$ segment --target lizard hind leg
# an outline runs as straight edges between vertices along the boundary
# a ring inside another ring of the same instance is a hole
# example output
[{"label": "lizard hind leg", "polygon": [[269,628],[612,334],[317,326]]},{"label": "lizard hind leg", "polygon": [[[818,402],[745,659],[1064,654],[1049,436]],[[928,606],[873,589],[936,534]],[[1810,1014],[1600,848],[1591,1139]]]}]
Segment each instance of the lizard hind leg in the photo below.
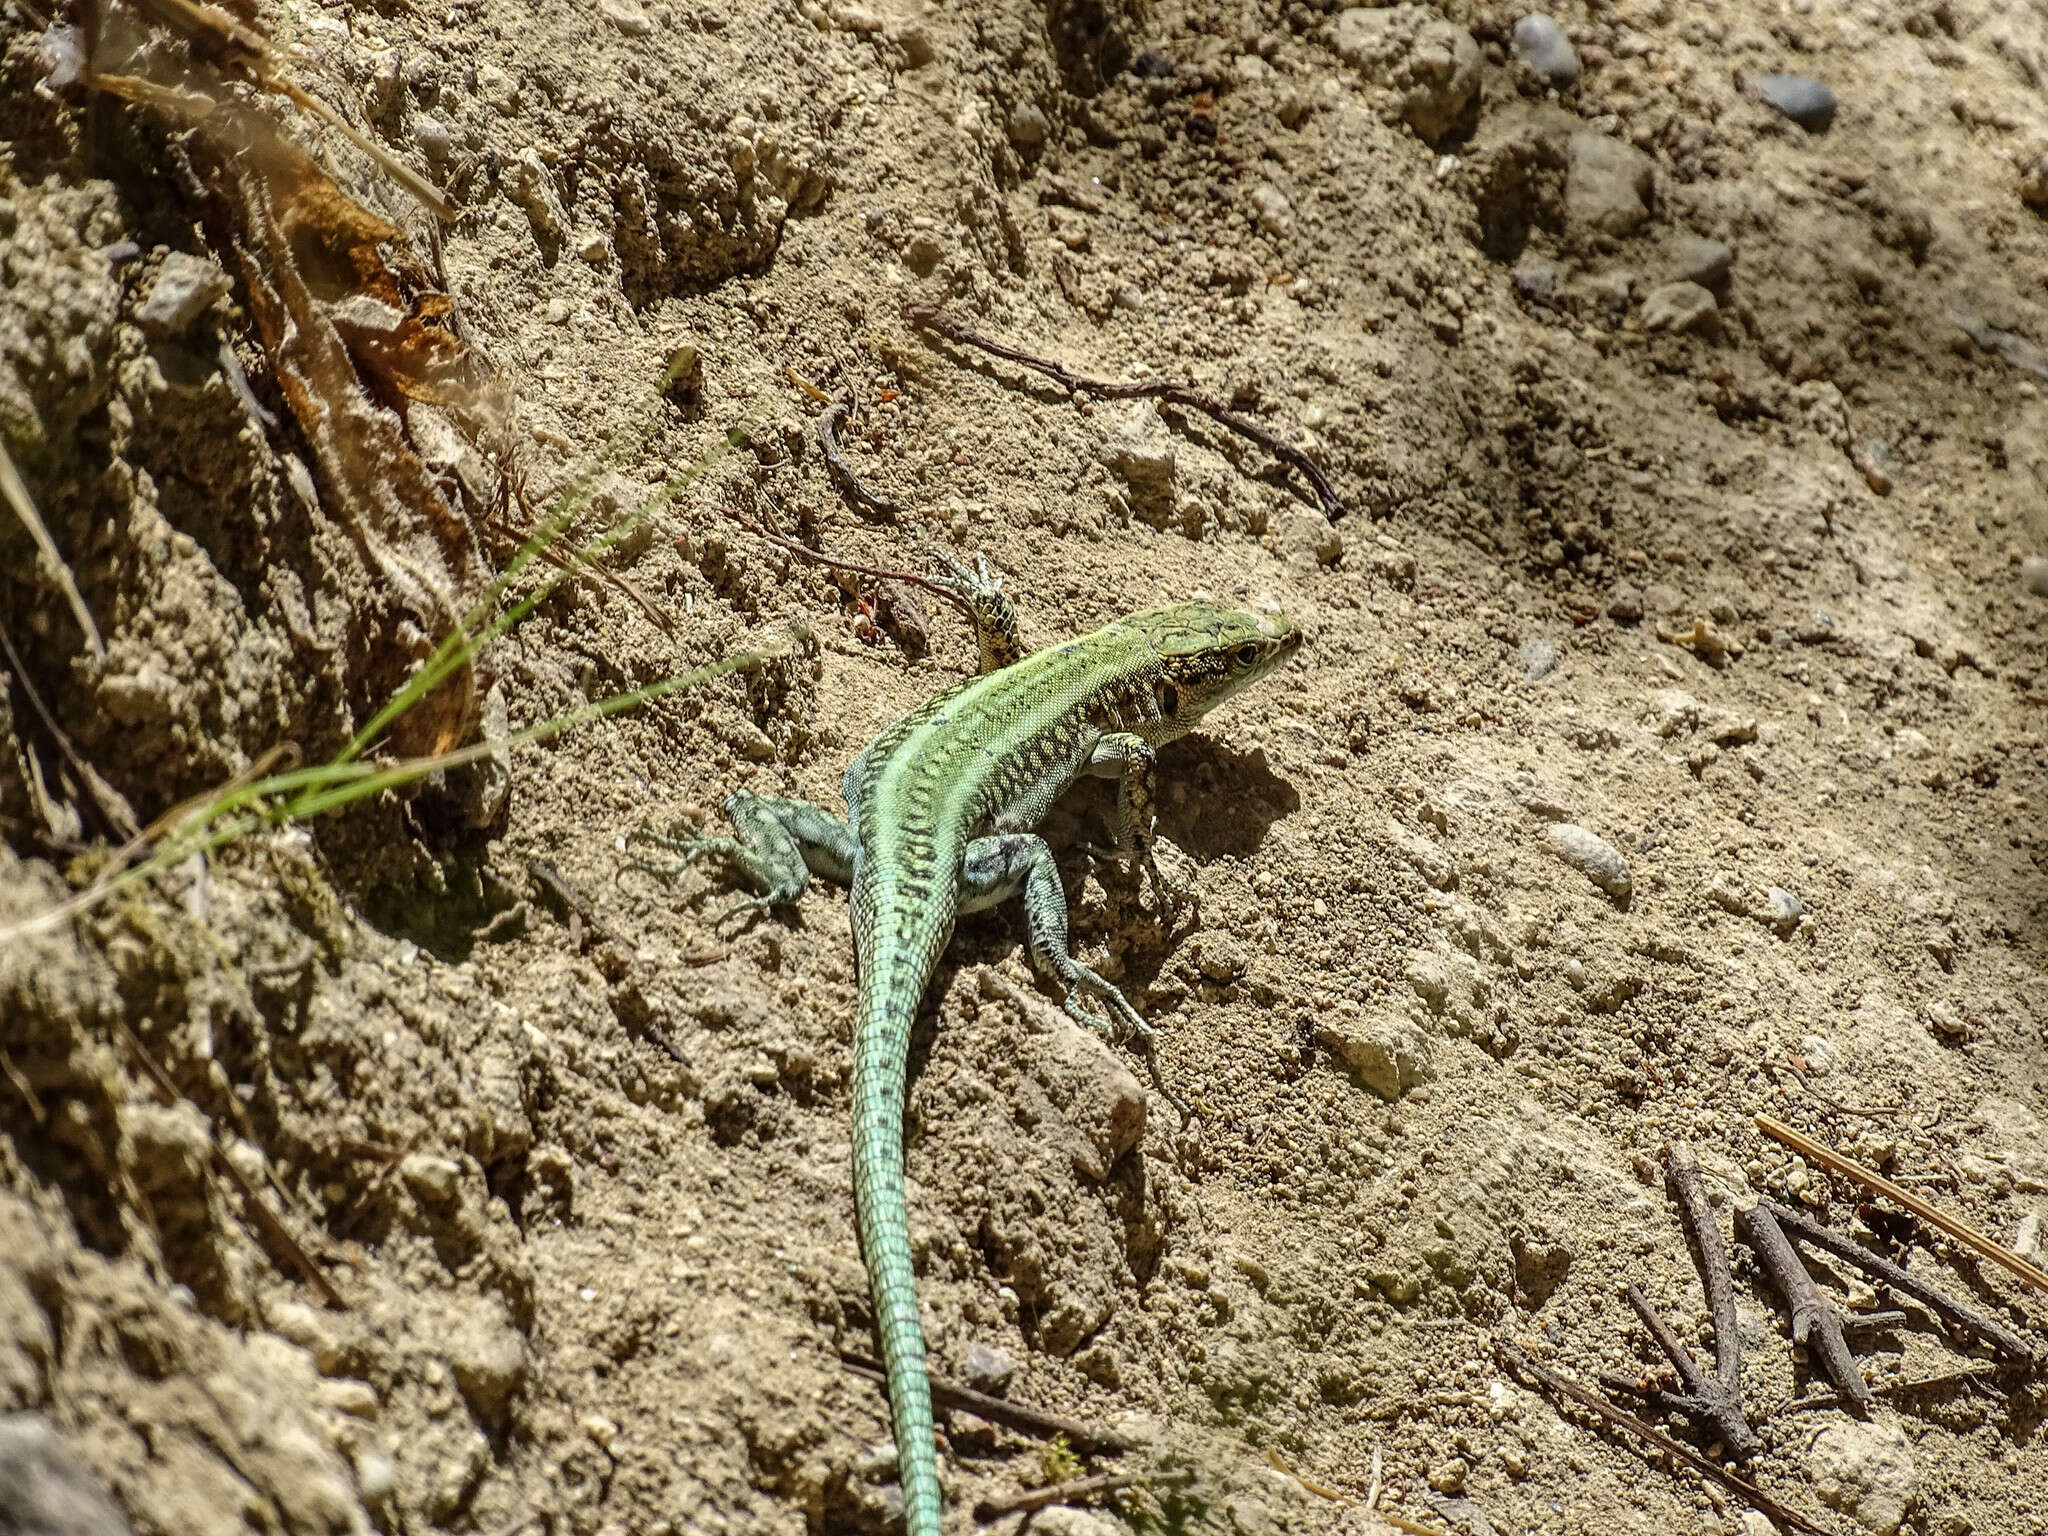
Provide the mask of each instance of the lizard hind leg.
[{"label": "lizard hind leg", "polygon": [[855,853],[854,835],[845,822],[803,802],[735,790],[723,805],[736,836],[677,835],[682,823],[664,833],[643,826],[628,834],[628,841],[650,843],[679,855],[666,863],[633,857],[630,865],[667,878],[681,873],[704,856],[719,856],[735,866],[760,895],[730,905],[713,920],[716,926],[742,913],[795,903],[807,889],[812,873],[843,883],[850,879]]}]

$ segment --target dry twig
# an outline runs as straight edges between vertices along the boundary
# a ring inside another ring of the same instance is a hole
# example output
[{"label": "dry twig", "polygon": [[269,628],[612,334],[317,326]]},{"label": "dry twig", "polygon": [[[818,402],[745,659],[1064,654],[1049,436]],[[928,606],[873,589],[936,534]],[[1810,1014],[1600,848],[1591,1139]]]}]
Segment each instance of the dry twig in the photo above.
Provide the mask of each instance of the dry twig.
[{"label": "dry twig", "polygon": [[2036,1289],[2048,1293],[2048,1273],[1958,1218],[1949,1215],[1911,1191],[1771,1117],[1758,1114],[1754,1122],[1759,1130],[1827,1169],[1841,1174],[1889,1199],[1954,1238],[1984,1258],[2003,1267]]},{"label": "dry twig", "polygon": [[137,831],[133,812],[122,795],[104,780],[77,750],[34,685],[5,627],[0,625],[0,650],[29,703],[110,831],[125,837],[133,837]]},{"label": "dry twig", "polygon": [[854,504],[890,521],[901,517],[901,509],[895,501],[866,488],[844,457],[837,439],[837,429],[850,413],[851,406],[843,402],[829,403],[817,420],[816,432],[824,460],[834,481]]},{"label": "dry twig", "polygon": [[95,657],[103,661],[107,655],[103,639],[75,581],[41,518],[25,483],[4,440],[0,440],[0,500],[8,504],[29,533],[50,576],[59,586]]},{"label": "dry twig", "polygon": [[1156,1474],[1136,1473],[1099,1474],[1034,1489],[1006,1499],[980,1501],[975,1508],[976,1520],[990,1522],[1010,1514],[1033,1512],[1053,1505],[1082,1503],[1141,1483],[1156,1486],[1178,1486],[1193,1481],[1193,1471],[1176,1471]]},{"label": "dry twig", "polygon": [[[937,1407],[966,1411],[988,1421],[1047,1439],[1063,1435],[1075,1450],[1122,1454],[1138,1448],[1125,1437],[1074,1420],[984,1394],[934,1374],[930,1378],[931,1398]],[[887,1379],[880,1363],[868,1356],[842,1350],[839,1358],[848,1369],[880,1384]]]},{"label": "dry twig", "polygon": [[1854,1106],[1837,1100],[1815,1085],[1808,1073],[1796,1058],[1773,1058],[1766,1056],[1763,1062],[1764,1067],[1775,1075],[1781,1069],[1792,1073],[1808,1095],[1830,1110],[1851,1116],[1867,1118],[1885,1118],[1896,1117],[1907,1113],[1906,1107]]},{"label": "dry twig", "polygon": [[[200,1112],[205,1121],[213,1163],[237,1189],[248,1212],[275,1249],[281,1252],[327,1306],[345,1311],[346,1303],[284,1222],[259,1196],[219,1143],[211,1118]],[[116,1019],[114,1027],[146,1075],[171,1102],[190,1102],[125,1021]]]},{"label": "dry twig", "polygon": [[1603,1375],[1602,1382],[1611,1390],[1634,1392],[1659,1411],[1675,1411],[1709,1426],[1731,1457],[1744,1461],[1755,1455],[1759,1444],[1743,1413],[1739,1331],[1729,1259],[1705,1191],[1701,1170],[1688,1144],[1677,1141],[1666,1150],[1667,1168],[1684,1228],[1690,1238],[1713,1319],[1716,1363],[1712,1376],[1702,1372],[1676,1334],[1636,1285],[1626,1287],[1626,1298],[1680,1377],[1682,1391],[1674,1393]]},{"label": "dry twig", "polygon": [[1536,1362],[1508,1340],[1496,1338],[1492,1341],[1497,1356],[1511,1371],[1577,1403],[1615,1425],[1622,1427],[1739,1497],[1779,1525],[1814,1536],[1829,1536],[1828,1532],[1770,1497],[1754,1484],[1694,1452],[1660,1430],[1589,1389],[1563,1377]]},{"label": "dry twig", "polygon": [[1057,363],[988,339],[960,324],[933,304],[906,305],[905,316],[914,325],[957,344],[970,346],[1047,376],[1070,393],[1083,392],[1100,399],[1151,398],[1199,412],[1301,471],[1310,483],[1325,515],[1333,522],[1345,515],[1346,508],[1329,477],[1302,449],[1286,442],[1270,429],[1186,383],[1161,380],[1121,381],[1096,380],[1077,374]]},{"label": "dry twig", "polygon": [[1927,1280],[1798,1211],[1767,1200],[1759,1204],[1790,1236],[1842,1259],[1893,1290],[1921,1302],[1951,1326],[1971,1334],[2014,1359],[2039,1365],[2044,1357],[2040,1347],[1993,1318],[1957,1300]]},{"label": "dry twig", "polygon": [[1844,1335],[1844,1320],[1835,1307],[1820,1293],[1766,1202],[1747,1210],[1737,1210],[1734,1220],[1738,1232],[1754,1251],[1790,1310],[1793,1341],[1816,1352],[1826,1373],[1841,1395],[1865,1413],[1875,1400]]}]

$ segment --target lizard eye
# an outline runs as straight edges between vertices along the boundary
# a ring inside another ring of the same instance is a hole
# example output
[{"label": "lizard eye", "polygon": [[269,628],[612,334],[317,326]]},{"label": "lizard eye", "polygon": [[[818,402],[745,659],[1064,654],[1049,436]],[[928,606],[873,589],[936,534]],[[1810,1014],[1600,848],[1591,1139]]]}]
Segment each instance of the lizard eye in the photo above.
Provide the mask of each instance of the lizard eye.
[{"label": "lizard eye", "polygon": [[1254,644],[1246,644],[1236,649],[1235,660],[1239,666],[1248,668],[1257,661],[1260,649]]}]

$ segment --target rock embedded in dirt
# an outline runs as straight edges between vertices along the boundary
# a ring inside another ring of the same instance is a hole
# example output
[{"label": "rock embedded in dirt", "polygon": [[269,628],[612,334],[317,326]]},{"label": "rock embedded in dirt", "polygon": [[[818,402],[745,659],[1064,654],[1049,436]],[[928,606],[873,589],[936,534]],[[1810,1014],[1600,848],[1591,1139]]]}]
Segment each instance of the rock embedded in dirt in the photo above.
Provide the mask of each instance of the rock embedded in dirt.
[{"label": "rock embedded in dirt", "polygon": [[1523,666],[1523,682],[1534,683],[1549,675],[1556,668],[1559,658],[1556,648],[1550,641],[1539,636],[1533,636],[1523,640],[1518,650],[1518,658]]},{"label": "rock embedded in dirt", "polygon": [[1563,277],[1563,271],[1556,263],[1537,256],[1527,256],[1514,267],[1511,277],[1516,293],[1528,303],[1547,308],[1555,308],[1558,287]]},{"label": "rock embedded in dirt", "polygon": [[1433,145],[1457,127],[1477,103],[1483,57],[1472,35],[1419,5],[1399,5],[1384,9],[1350,8],[1339,13],[1331,31],[1336,51],[1371,84],[1391,92],[1397,117],[1425,141]]},{"label": "rock embedded in dirt", "polygon": [[1672,275],[1674,280],[1696,284],[1711,290],[1717,290],[1726,284],[1731,275],[1736,252],[1732,247],[1721,241],[1691,236],[1678,247]]},{"label": "rock embedded in dirt", "polygon": [[1567,864],[1583,873],[1597,886],[1618,901],[1625,901],[1632,895],[1632,874],[1626,860],[1614,847],[1586,828],[1568,822],[1552,824],[1545,829],[1546,840],[1553,851]]},{"label": "rock embedded in dirt", "polygon": [[1782,935],[1791,934],[1805,914],[1805,907],[1796,895],[1783,887],[1773,885],[1767,889],[1765,905],[1766,913],[1773,928]]},{"label": "rock embedded in dirt", "polygon": [[969,1342],[964,1357],[964,1378],[968,1386],[989,1396],[1001,1396],[1007,1389],[1015,1374],[1015,1363],[1008,1353],[999,1348],[977,1339]]},{"label": "rock embedded in dirt", "polygon": [[1644,595],[1641,589],[1623,582],[1612,589],[1607,607],[1607,615],[1618,623],[1633,625],[1639,623],[1644,615]]},{"label": "rock embedded in dirt", "polygon": [[1433,1050],[1429,1037],[1409,1020],[1394,1018],[1364,1018],[1350,1008],[1332,1014],[1317,1025],[1316,1039],[1366,1087],[1385,1101],[1394,1102],[1409,1090],[1436,1077]]},{"label": "rock embedded in dirt", "polygon": [[0,1527],[13,1536],[128,1536],[129,1527],[84,1461],[66,1444],[51,1421],[40,1413],[22,1412],[0,1417]]},{"label": "rock embedded in dirt", "polygon": [[2029,556],[2022,559],[2019,572],[2022,585],[2027,591],[2037,596],[2048,597],[2048,557]]},{"label": "rock embedded in dirt", "polygon": [[1589,130],[1573,133],[1570,139],[1565,201],[1568,221],[1585,230],[1617,237],[1633,234],[1650,221],[1654,191],[1654,163],[1646,153],[1616,138]]},{"label": "rock embedded in dirt", "polygon": [[1652,332],[1665,331],[1681,334],[1705,329],[1711,324],[1719,306],[1711,290],[1691,281],[1676,281],[1654,289],[1644,298],[1641,313],[1644,328]]},{"label": "rock embedded in dirt", "polygon": [[1577,51],[1560,25],[1548,15],[1533,13],[1519,19],[1512,28],[1511,38],[1515,55],[1549,85],[1557,90],[1566,90],[1577,83],[1583,69]]},{"label": "rock embedded in dirt", "polygon": [[1141,401],[1134,405],[1115,434],[1105,443],[1100,455],[1114,473],[1124,481],[1132,510],[1141,520],[1160,527],[1173,515],[1177,441],[1151,401]]},{"label": "rock embedded in dirt", "polygon": [[207,309],[230,293],[232,284],[226,273],[212,260],[180,252],[168,253],[146,299],[136,313],[136,322],[153,335],[167,339],[182,335]]},{"label": "rock embedded in dirt", "polygon": [[1825,1505],[1849,1516],[1874,1536],[1894,1536],[1916,1503],[1916,1465],[1911,1448],[1899,1428],[1875,1423],[1836,1424],[1822,1431],[1814,1441],[1808,1463],[1817,1496]]},{"label": "rock embedded in dirt", "polygon": [[1790,74],[1767,74],[1754,77],[1750,82],[1757,95],[1767,104],[1811,134],[1825,133],[1835,117],[1837,102],[1834,92],[1824,83],[1809,77]]},{"label": "rock embedded in dirt", "polygon": [[1044,111],[1035,104],[1027,102],[1019,105],[1011,111],[1008,121],[1008,135],[1011,142],[1020,147],[1035,147],[1045,143],[1051,132],[1051,125]]}]

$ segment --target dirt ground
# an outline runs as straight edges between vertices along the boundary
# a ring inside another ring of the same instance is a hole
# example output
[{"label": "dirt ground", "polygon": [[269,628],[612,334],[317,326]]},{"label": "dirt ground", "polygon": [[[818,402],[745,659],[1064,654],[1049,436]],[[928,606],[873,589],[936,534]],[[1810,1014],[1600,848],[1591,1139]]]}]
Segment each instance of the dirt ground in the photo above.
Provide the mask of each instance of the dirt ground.
[{"label": "dirt ground", "polygon": [[[1441,1532],[1768,1531],[1739,1500],[1509,1376],[1496,1337],[1585,1382],[1658,1362],[1622,1291],[1633,1282],[1710,1358],[1707,1303],[1659,1163],[1674,1140],[1697,1151],[1722,1222],[1760,1193],[1821,1215],[2037,1331],[2048,1299],[1910,1228],[1753,1128],[1768,1113],[1866,1161],[2040,1263],[2048,1196],[2048,223],[2048,14],[2000,0],[1566,0],[1554,13],[1577,61],[1519,56],[1512,5],[1355,11],[1244,0],[262,6],[294,76],[455,204],[442,229],[344,138],[271,97],[267,109],[444,279],[463,333],[517,395],[516,469],[536,507],[567,485],[598,524],[746,431],[593,577],[569,581],[478,661],[480,728],[501,734],[805,626],[786,657],[511,754],[490,774],[244,838],[0,952],[0,1408],[45,1414],[139,1533],[455,1532],[659,1536],[888,1530],[896,1497],[883,1396],[838,1357],[872,1348],[850,1202],[847,1083],[853,970],[842,894],[717,927],[731,881],[709,865],[668,883],[626,867],[621,838],[749,787],[829,804],[861,743],[973,663],[964,627],[933,603],[923,658],[867,631],[862,580],[825,574],[722,516],[767,517],[837,558],[897,569],[984,551],[1007,576],[1034,646],[1194,592],[1285,610],[1310,636],[1292,668],[1163,755],[1162,834],[1201,911],[1171,933],[1128,871],[1068,856],[1075,942],[1149,1017],[1189,1124],[1031,977],[1014,909],[963,920],[918,1039],[911,1095],[912,1222],[935,1371],[1132,1437],[1136,1452],[1093,1460],[961,1411],[944,1416],[948,1517],[1093,1468],[1153,1474],[1119,1509],[1047,1510],[1033,1532],[1383,1530],[1359,1500]],[[411,666],[374,548],[339,517],[327,463],[294,416],[173,131],[69,78],[40,8],[0,5],[0,427],[106,645],[96,657],[14,516],[0,517],[0,621],[14,651],[0,704],[0,924],[24,920],[88,882],[125,835],[290,743],[305,764],[331,758]],[[1834,1403],[1746,1251],[1736,1250],[1754,1481],[1825,1531],[2023,1536],[2048,1530],[2042,1391],[1918,1311],[1857,1347],[1880,1401],[1865,1420]],[[1198,412],[1081,394],[910,324],[907,301],[1100,380],[1187,378],[1327,467],[1344,507],[1333,523],[1301,475]],[[826,469],[801,379],[851,404],[847,459],[901,516],[857,510]],[[1763,98],[1773,73],[1826,81],[1833,121],[1802,126]],[[1099,837],[1107,792],[1079,789],[1048,829],[1060,848]],[[341,1305],[325,1303],[250,1209],[259,1198],[295,1233]],[[1879,1304],[1851,1271],[1815,1270],[1845,1307]],[[658,399],[663,367],[687,346],[702,380]],[[584,900],[580,916],[535,882],[540,859]]]}]

